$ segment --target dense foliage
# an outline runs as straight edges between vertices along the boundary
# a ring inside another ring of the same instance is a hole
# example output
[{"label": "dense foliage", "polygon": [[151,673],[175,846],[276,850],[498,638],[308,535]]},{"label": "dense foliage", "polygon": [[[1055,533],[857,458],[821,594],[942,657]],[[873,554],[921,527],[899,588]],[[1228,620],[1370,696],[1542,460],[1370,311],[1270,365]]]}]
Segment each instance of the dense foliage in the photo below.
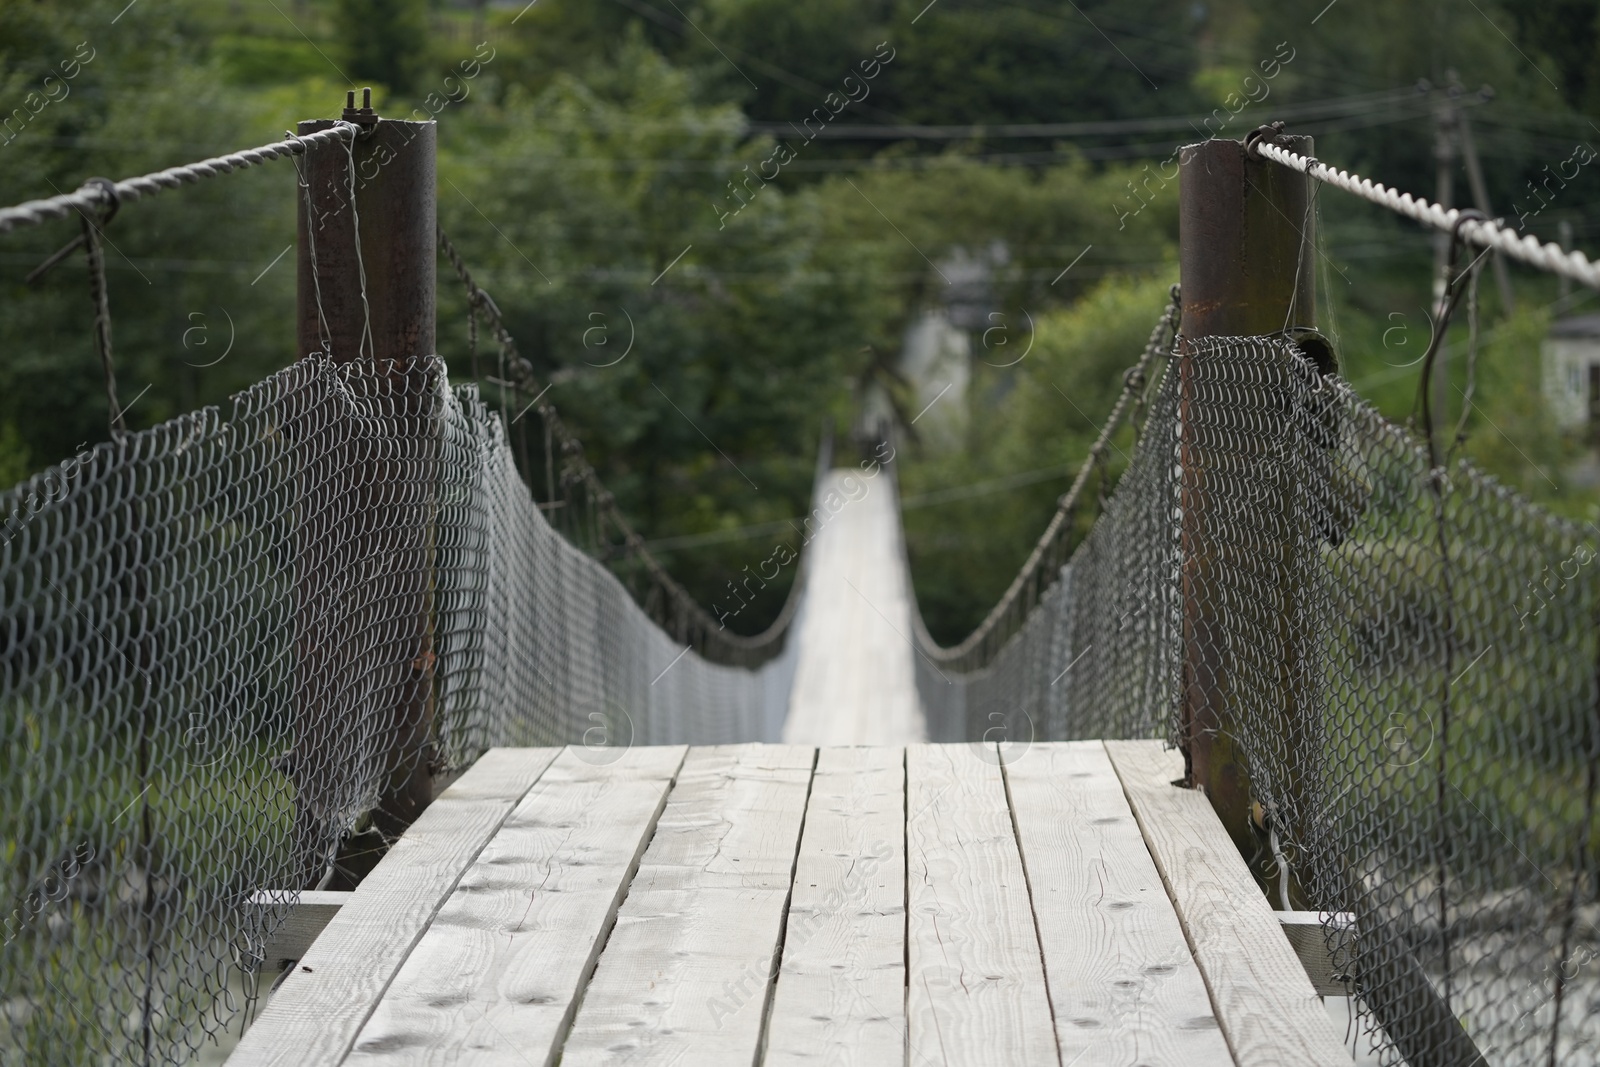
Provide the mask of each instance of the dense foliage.
[{"label": "dense foliage", "polygon": [[[966,311],[975,358],[958,440],[922,436],[903,449],[908,532],[919,597],[937,636],[958,639],[1006,585],[1083,455],[1175,278],[1176,186],[1157,177],[1177,144],[1207,127],[1238,137],[1283,105],[1361,96],[1345,113],[1292,124],[1318,136],[1318,155],[1430,196],[1435,183],[1430,97],[1403,93],[1417,82],[1494,87],[1493,101],[1468,107],[1493,206],[1550,239],[1564,220],[1588,248],[1600,234],[1584,219],[1600,185],[1592,167],[1554,191],[1545,171],[1596,137],[1598,0],[1080,0],[903,0],[696,0],[540,0],[533,4],[367,0],[137,0],[0,0],[0,200],[10,203],[270,140],[297,120],[335,114],[347,86],[373,84],[380,113],[399,117],[425,106],[440,122],[440,215],[634,522],[653,540],[740,529],[801,513],[822,424],[849,425],[862,381],[893,361],[912,322],[955,299],[941,266],[983,261],[989,278]],[[136,428],[226,396],[293,359],[293,232],[294,171],[276,164],[128,206],[111,225],[109,254],[119,393]],[[77,230],[58,224],[6,235],[0,254],[0,482],[8,484],[106,436],[106,407],[80,256],[69,258],[32,286],[24,276]],[[1321,199],[1323,316],[1350,378],[1396,418],[1411,411],[1427,326],[1432,240],[1414,227],[1330,191]],[[1539,407],[1536,347],[1549,316],[1583,308],[1581,297],[1558,303],[1554,280],[1513,269],[1519,315],[1509,319],[1485,275],[1477,389],[1466,448],[1504,479],[1577,515],[1594,509],[1565,473],[1579,446],[1553,432]],[[663,553],[703,602],[773,545],[746,537]],[[938,137],[808,138],[820,126],[994,126],[1102,123],[1057,132],[947,130]],[[461,299],[442,285],[439,341],[458,381],[471,376]],[[1034,344],[1022,363],[985,358],[988,322],[1011,322],[1013,351]],[[781,588],[737,624],[756,630],[777,610]],[[1465,385],[1464,331],[1450,373]]]}]

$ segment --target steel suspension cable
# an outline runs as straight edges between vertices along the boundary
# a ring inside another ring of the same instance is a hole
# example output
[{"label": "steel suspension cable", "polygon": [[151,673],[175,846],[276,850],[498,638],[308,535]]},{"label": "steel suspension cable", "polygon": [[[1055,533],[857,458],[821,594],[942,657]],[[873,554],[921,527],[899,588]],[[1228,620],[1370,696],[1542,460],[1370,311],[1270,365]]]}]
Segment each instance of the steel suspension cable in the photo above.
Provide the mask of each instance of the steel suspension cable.
[{"label": "steel suspension cable", "polygon": [[126,202],[211,177],[254,166],[283,157],[302,154],[311,146],[332,141],[351,142],[359,131],[357,124],[340,120],[328,129],[302,135],[291,135],[285,140],[110,183],[92,180],[73,192],[0,209],[0,234],[21,227],[69,217],[73,213],[102,208],[109,203]]},{"label": "steel suspension cable", "polygon": [[1377,205],[1447,233],[1458,234],[1462,240],[1484,248],[1491,248],[1530,265],[1600,290],[1600,263],[1591,262],[1581,251],[1568,251],[1553,243],[1542,243],[1534,235],[1520,235],[1502,221],[1482,218],[1474,211],[1443,207],[1309,157],[1285,149],[1271,140],[1277,131],[1264,127],[1248,139],[1249,150],[1264,158],[1334,186]]},{"label": "steel suspension cable", "polygon": [[1155,360],[1170,350],[1177,331],[1181,307],[1179,287],[1171,287],[1169,303],[1151,333],[1137,362],[1124,373],[1124,386],[1069,489],[1059,499],[1056,511],[1017,575],[980,625],[956,646],[940,648],[924,626],[919,612],[913,612],[913,623],[918,635],[919,651],[958,670],[978,669],[1020,625],[1033,603],[1025,595],[1028,590],[1037,592],[1055,576],[1046,572],[1046,564],[1064,554],[1074,512],[1092,473],[1099,469],[1112,437],[1149,380],[1149,371]]}]

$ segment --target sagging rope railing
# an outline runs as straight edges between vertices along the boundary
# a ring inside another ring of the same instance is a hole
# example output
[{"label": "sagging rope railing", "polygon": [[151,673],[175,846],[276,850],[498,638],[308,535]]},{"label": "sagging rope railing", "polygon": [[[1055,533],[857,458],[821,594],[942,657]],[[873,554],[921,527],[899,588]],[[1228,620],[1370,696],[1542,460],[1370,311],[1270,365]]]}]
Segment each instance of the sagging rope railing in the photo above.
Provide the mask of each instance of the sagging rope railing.
[{"label": "sagging rope railing", "polygon": [[585,455],[582,443],[567,427],[552,402],[545,397],[549,387],[538,382],[532,364],[518,353],[516,343],[492,297],[478,285],[453,244],[442,228],[438,232],[439,245],[461,281],[474,316],[482,314],[506,358],[506,370],[511,388],[529,398],[534,411],[540,416],[562,458],[562,479],[581,482],[604,520],[610,522],[621,536],[626,557],[640,561],[653,585],[665,595],[661,600],[647,598],[644,607],[658,625],[711,661],[731,666],[756,667],[781,653],[785,637],[798,608],[804,575],[797,575],[778,618],[760,634],[746,636],[730,632],[666,571],[645,545],[644,539],[627,519]]},{"label": "sagging rope railing", "polygon": [[1246,140],[1247,149],[1256,155],[1353,194],[1375,204],[1483,248],[1491,248],[1534,267],[1574,280],[1591,288],[1600,289],[1600,263],[1591,262],[1582,251],[1566,250],[1556,243],[1541,242],[1533,235],[1520,235],[1501,220],[1485,218],[1475,210],[1444,207],[1324,163],[1314,157],[1297,154],[1275,143],[1273,139],[1282,131],[1282,122],[1256,129]]},{"label": "sagging rope railing", "polygon": [[115,203],[140,199],[166,189],[173,189],[211,177],[258,165],[272,160],[300,154],[323,142],[352,140],[359,133],[359,125],[340,120],[330,129],[305,135],[287,134],[285,140],[111,183],[102,179],[92,179],[73,192],[0,209],[0,234],[17,228],[67,218],[76,212],[87,212]]},{"label": "sagging rope railing", "polygon": [[110,310],[102,247],[103,231],[124,202],[281,158],[299,155],[324,142],[352,143],[361,130],[359,124],[341,119],[328,129],[304,135],[287,132],[283,141],[117,181],[93,176],[74,192],[0,208],[0,233],[79,215],[83,232],[45,259],[26,278],[32,284],[79,248],[86,250],[95,315],[95,343],[105,380],[109,430],[114,440],[128,434],[123,409],[118,401],[112,347]]},{"label": "sagging rope railing", "polygon": [[[475,347],[477,314],[484,315],[507,358],[511,388],[533,398],[532,404],[563,454],[563,476],[583,483],[600,515],[620,532],[627,558],[639,560],[662,599],[649,601],[647,609],[656,623],[716,663],[756,667],[781,652],[784,637],[798,607],[798,579],[777,619],[761,634],[747,636],[730,633],[679,584],[652,555],[584,456],[582,443],[573,436],[535,381],[532,365],[520,356],[496,304],[476,283],[442,228],[438,242],[464,285],[473,314],[472,333]],[[353,143],[363,127],[345,118],[326,130],[303,134],[286,133],[285,140],[118,181],[92,177],[74,192],[0,208],[0,233],[81,214],[85,232],[47,259],[30,277],[40,275],[76,249],[89,244],[98,342],[105,371],[113,437],[127,433],[116,398],[114,372],[110,364],[109,316],[105,306],[103,278],[96,265],[98,231],[122,203],[277,159],[303,154],[324,142]]]},{"label": "sagging rope railing", "polygon": [[983,668],[1021,627],[1047,587],[1056,580],[1058,570],[1072,550],[1073,521],[1089,478],[1102,468],[1112,438],[1135,403],[1149,385],[1151,368],[1158,358],[1169,353],[1177,335],[1181,307],[1179,286],[1171,287],[1169,303],[1154,327],[1136,363],[1124,373],[1122,390],[1068,490],[1059,498],[1057,509],[1021,569],[979,626],[956,646],[941,648],[928,632],[919,612],[912,613],[919,652],[952,671],[971,671]]}]

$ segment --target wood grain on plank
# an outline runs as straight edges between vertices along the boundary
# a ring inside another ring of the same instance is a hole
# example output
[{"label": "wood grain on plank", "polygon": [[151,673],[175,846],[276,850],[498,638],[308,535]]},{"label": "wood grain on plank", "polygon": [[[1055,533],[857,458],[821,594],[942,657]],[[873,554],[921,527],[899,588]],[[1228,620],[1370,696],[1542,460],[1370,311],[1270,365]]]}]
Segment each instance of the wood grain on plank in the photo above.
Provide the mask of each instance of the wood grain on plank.
[{"label": "wood grain on plank", "polygon": [[1351,1061],[1267,901],[1202,792],[1171,785],[1184,772],[1180,753],[1165,751],[1158,741],[1107,741],[1105,745],[1175,908],[1209,991],[1220,1025],[1239,1067],[1280,1067],[1283,1063],[1317,1067],[1348,1067]]},{"label": "wood grain on plank", "polygon": [[795,1067],[806,1065],[882,1067],[903,1059],[905,1039],[905,964],[904,750],[896,747],[824,748],[819,751],[796,869],[783,952],[768,1029],[766,1067]]},{"label": "wood grain on plank", "polygon": [[908,1042],[912,1063],[950,1065],[1055,1064],[1059,1061],[1030,899],[994,744],[923,745],[907,748]]},{"label": "wood grain on plank", "polygon": [[231,1067],[313,1067],[341,1063],[374,1006],[470,863],[561,750],[547,749],[490,749],[469,771],[434,800],[354,892],[278,990],[228,1060]]},{"label": "wood grain on plank", "polygon": [[[468,1064],[537,1067],[555,1062],[566,1029],[687,750],[682,745],[603,750],[570,746],[557,758],[468,869],[362,1029],[347,1064]],[[595,764],[597,751],[610,761]]]},{"label": "wood grain on plank", "polygon": [[815,754],[811,747],[752,744],[691,748],[587,988],[562,1053],[562,1067],[610,1063],[644,1064],[751,1065],[758,1049],[775,951],[779,944]]},{"label": "wood grain on plank", "polygon": [[1209,996],[1172,906],[1101,741],[1033,745],[1004,769],[1040,937],[1062,1063],[1108,1065],[1232,1067],[1233,1060],[1213,1013]]}]

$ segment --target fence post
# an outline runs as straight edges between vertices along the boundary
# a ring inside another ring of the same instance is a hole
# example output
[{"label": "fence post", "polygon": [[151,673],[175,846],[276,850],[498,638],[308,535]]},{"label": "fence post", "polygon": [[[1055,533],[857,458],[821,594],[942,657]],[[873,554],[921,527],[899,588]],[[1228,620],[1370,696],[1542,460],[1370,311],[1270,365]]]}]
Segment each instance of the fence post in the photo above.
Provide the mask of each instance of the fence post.
[{"label": "fence post", "polygon": [[[1315,324],[1315,240],[1310,177],[1249,155],[1241,141],[1215,139],[1182,148],[1180,156],[1180,260],[1182,309],[1179,345],[1180,400],[1182,663],[1180,682],[1180,724],[1191,785],[1204,789],[1229,834],[1246,857],[1259,850],[1251,824],[1251,788],[1234,741],[1239,682],[1228,674],[1237,657],[1224,635],[1252,631],[1278,635],[1288,650],[1298,646],[1284,613],[1274,608],[1290,602],[1295,578],[1288,545],[1272,543],[1270,529],[1221,528],[1245,502],[1256,518],[1283,513],[1290,506],[1284,486],[1251,477],[1252,459],[1267,448],[1266,436],[1242,426],[1209,425],[1197,434],[1192,417],[1204,353],[1194,343],[1204,338],[1260,336]],[[1244,568],[1265,592],[1257,602],[1225,602],[1222,585],[1230,568]],[[1298,700],[1284,668],[1278,702],[1284,724],[1293,721]],[[1312,155],[1312,138],[1288,135],[1278,141],[1291,151]],[[1287,735],[1278,742],[1294,751]]]},{"label": "fence post", "polygon": [[[427,359],[435,353],[436,127],[432,121],[384,120],[371,111],[369,96],[357,110],[352,92],[343,117],[363,126],[354,144],[332,143],[311,148],[299,162],[297,349],[302,359],[325,350],[334,364],[356,364],[347,386],[371,418],[352,419],[334,403],[309,420],[298,479],[295,741],[290,770],[296,789],[296,836],[303,885],[321,881],[328,859],[336,858],[331,888],[350,888],[432,799],[433,637],[432,633],[434,465],[437,457],[433,393]],[[380,777],[369,842],[337,841],[333,835],[365,800],[375,766]],[[331,119],[300,122],[301,135],[328,128]]]}]

